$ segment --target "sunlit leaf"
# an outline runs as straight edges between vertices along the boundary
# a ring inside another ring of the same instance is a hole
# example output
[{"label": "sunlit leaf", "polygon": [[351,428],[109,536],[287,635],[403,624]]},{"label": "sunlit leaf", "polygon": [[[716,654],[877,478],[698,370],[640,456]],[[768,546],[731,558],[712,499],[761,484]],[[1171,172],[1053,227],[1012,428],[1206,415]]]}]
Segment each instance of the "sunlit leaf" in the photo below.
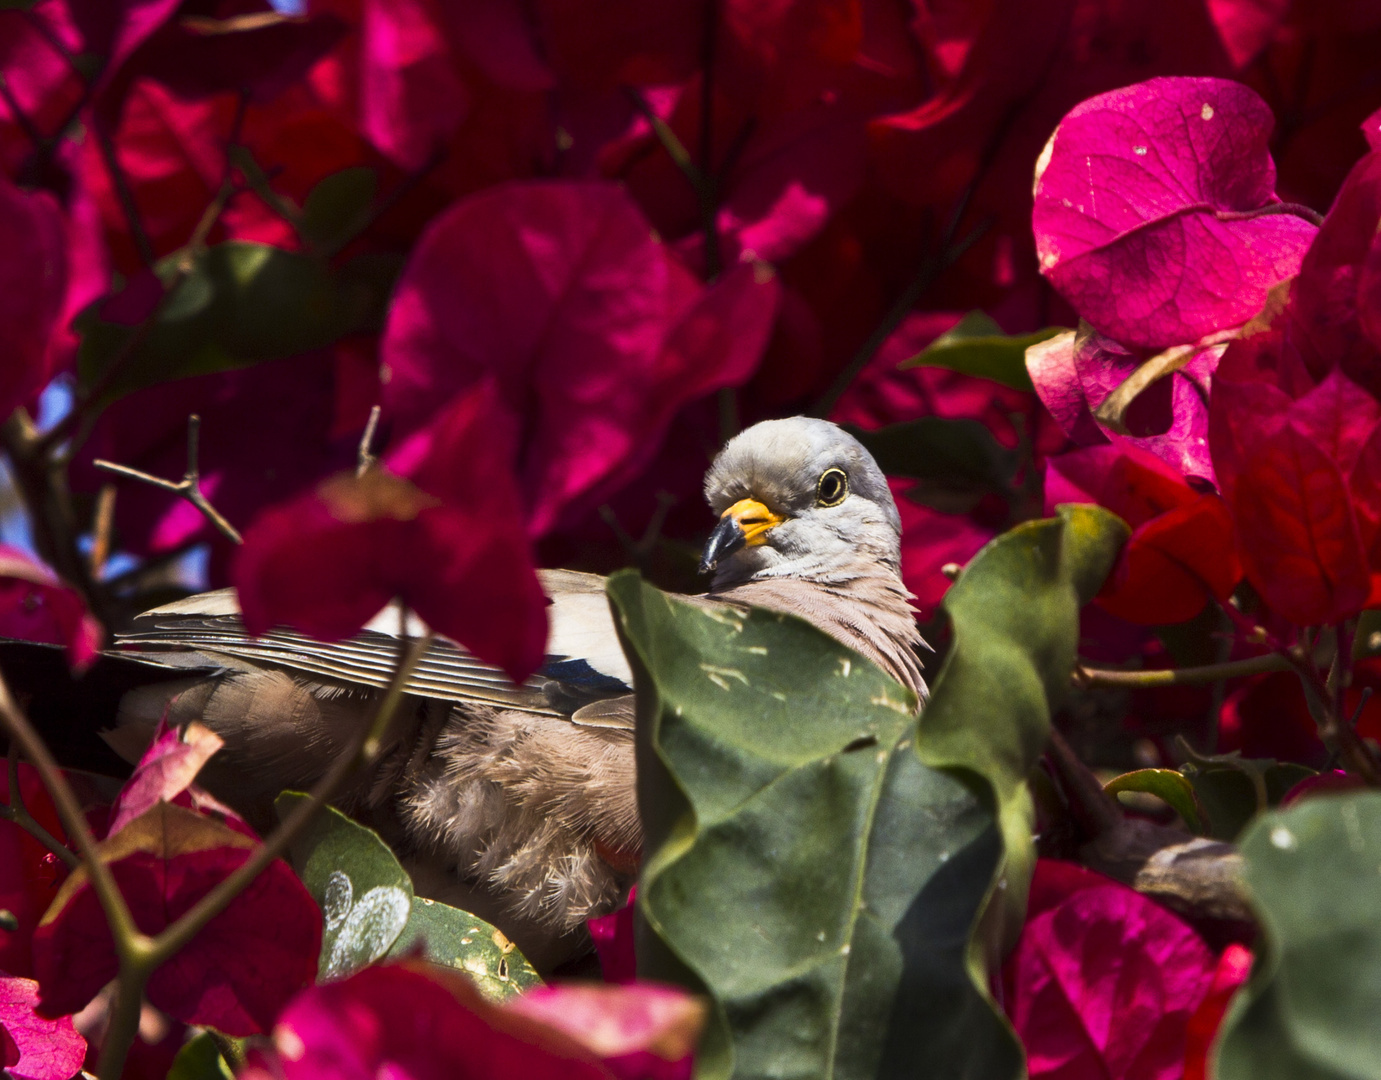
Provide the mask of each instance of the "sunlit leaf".
[{"label": "sunlit leaf", "polygon": [[1149,768],[1134,771],[1118,776],[1104,786],[1104,791],[1114,795],[1120,792],[1140,792],[1154,795],[1169,805],[1194,832],[1201,834],[1206,831],[1198,808],[1193,786],[1185,776],[1176,770]]},{"label": "sunlit leaf", "polygon": [[1230,1010],[1218,1045],[1216,1076],[1223,1080],[1376,1080],[1381,1071],[1381,925],[1376,916],[1381,876],[1381,793],[1370,791],[1307,800],[1261,817],[1241,838],[1246,880],[1262,929],[1252,975]]},{"label": "sunlit leaf", "polygon": [[979,309],[967,314],[958,324],[938,338],[918,354],[902,362],[901,367],[931,366],[948,368],[966,374],[984,377],[1021,390],[1032,391],[1034,387],[1027,371],[1025,360],[1026,349],[1066,331],[1064,327],[1049,327],[1023,335],[1005,335],[996,321]]},{"label": "sunlit leaf", "polygon": [[[542,981],[523,955],[496,927],[467,912],[415,895],[410,877],[377,833],[328,806],[291,848],[292,864],[323,910],[324,926],[319,972],[322,981],[340,979],[386,956],[400,957],[420,949],[427,960],[463,970],[487,997],[501,1001]],[[281,818],[307,796],[286,791],[274,803]]]}]

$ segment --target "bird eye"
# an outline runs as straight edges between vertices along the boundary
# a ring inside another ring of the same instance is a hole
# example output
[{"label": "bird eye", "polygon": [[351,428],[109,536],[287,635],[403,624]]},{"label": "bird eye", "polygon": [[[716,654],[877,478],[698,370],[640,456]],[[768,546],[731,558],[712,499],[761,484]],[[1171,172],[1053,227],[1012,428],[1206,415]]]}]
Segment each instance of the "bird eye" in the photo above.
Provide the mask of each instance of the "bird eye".
[{"label": "bird eye", "polygon": [[819,507],[832,507],[840,504],[848,496],[848,479],[846,474],[843,470],[836,468],[830,468],[821,475],[817,485],[816,502]]}]

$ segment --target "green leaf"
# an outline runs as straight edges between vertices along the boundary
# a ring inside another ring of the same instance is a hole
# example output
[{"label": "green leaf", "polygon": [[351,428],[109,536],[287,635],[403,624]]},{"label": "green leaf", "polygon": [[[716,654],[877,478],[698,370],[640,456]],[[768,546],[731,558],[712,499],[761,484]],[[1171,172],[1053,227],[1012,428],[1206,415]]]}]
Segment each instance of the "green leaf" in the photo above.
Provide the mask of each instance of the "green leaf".
[{"label": "green leaf", "polygon": [[[290,848],[290,863],[323,910],[324,928],[318,978],[324,981],[341,978],[387,955],[400,956],[421,947],[428,960],[465,971],[485,995],[500,1001],[541,981],[526,959],[498,929],[468,912],[415,895],[409,875],[377,833],[328,806]],[[285,791],[274,803],[281,820],[307,795]]]},{"label": "green leaf", "polygon": [[79,377],[84,390],[106,382],[101,397],[103,404],[137,389],[163,381],[219,371],[291,356],[319,348],[364,325],[359,282],[347,287],[323,260],[262,244],[237,241],[212,246],[197,256],[185,276],[178,274],[179,252],[162,260],[154,270],[170,292],[147,329],[101,320],[99,304],[86,309],[74,323],[80,334]]},{"label": "green leaf", "polygon": [[1207,818],[1208,836],[1225,841],[1233,841],[1256,815],[1277,804],[1287,791],[1296,784],[1316,774],[1314,770],[1298,764],[1267,759],[1252,759],[1233,754],[1206,756],[1199,755],[1181,768]]},{"label": "green leaf", "polygon": [[1026,893],[1035,861],[1032,802],[1027,781],[1048,739],[1051,715],[1067,698],[1076,657],[1080,608],[1099,591],[1130,531],[1121,519],[1094,505],[1064,505],[1055,519],[1027,522],[994,539],[977,554],[944,597],[941,607],[952,623],[953,643],[935,683],[922,720],[919,754],[927,764],[981,777],[995,792],[1004,844],[1004,863],[994,881],[999,888],[980,937],[974,939],[969,968],[974,985],[986,991],[985,958],[989,967],[1015,942],[1024,920]]},{"label": "green leaf", "polygon": [[957,325],[939,337],[920,353],[902,362],[899,367],[936,366],[991,379],[1020,390],[1030,391],[1034,389],[1025,365],[1025,352],[1028,347],[1067,331],[1064,327],[1050,327],[1024,335],[1004,335],[997,323],[982,311],[976,310],[967,314]]},{"label": "green leaf", "polygon": [[325,177],[307,194],[298,226],[300,234],[324,254],[332,254],[340,250],[369,223],[377,187],[376,171],[366,167],[351,167]]},{"label": "green leaf", "polygon": [[390,950],[390,956],[404,956],[419,948],[427,961],[462,969],[488,998],[501,1002],[543,982],[539,975],[505,935],[490,924],[462,910],[422,897],[415,897],[409,922]]},{"label": "green leaf", "polygon": [[[990,894],[1024,895],[1031,854],[1030,803],[1024,781],[1042,748],[1049,722],[1048,687],[1064,694],[1073,665],[1079,603],[1099,586],[1126,531],[1119,521],[1093,508],[1074,508],[1059,519],[1021,527],[985,548],[951,591],[956,638],[918,732],[910,695],[881,671],[804,621],[764,611],[743,614],[712,610],[663,594],[627,572],[611,577],[608,589],[639,685],[638,773],[647,844],[639,901],[639,962],[642,975],[680,982],[711,996],[716,1006],[698,1057],[698,1077],[908,1075],[1014,1077],[1021,1073],[1021,1047],[986,993],[987,971],[973,932]],[[1016,611],[1029,602],[1034,618],[1012,635],[1009,616],[986,608],[999,595]]]},{"label": "green leaf", "polygon": [[1381,921],[1376,917],[1381,895],[1381,792],[1367,791],[1307,799],[1285,810],[1269,812],[1251,826],[1241,840],[1245,877],[1262,929],[1251,978],[1232,1004],[1218,1045],[1216,1078],[1231,1080],[1381,1080]]},{"label": "green leaf", "polygon": [[213,1036],[204,1031],[184,1044],[175,1057],[165,1080],[233,1080],[233,1073],[220,1053]]},{"label": "green leaf", "polygon": [[1149,793],[1167,803],[1181,818],[1192,831],[1201,835],[1206,831],[1199,809],[1193,786],[1181,772],[1169,769],[1148,768],[1135,771],[1118,776],[1104,786],[1106,792],[1113,795],[1123,791]]},{"label": "green leaf", "polygon": [[[408,923],[413,901],[412,881],[384,842],[373,831],[327,806],[290,848],[290,862],[323,911],[324,927],[318,978],[323,981],[341,978],[386,955]],[[283,820],[306,795],[286,791],[274,802],[279,818]]]},{"label": "green leaf", "polygon": [[905,494],[909,498],[947,513],[968,513],[984,495],[991,493],[1009,496],[1020,455],[1000,445],[986,426],[977,420],[925,417],[870,431],[847,428],[871,452],[886,475],[916,478],[920,483]]}]

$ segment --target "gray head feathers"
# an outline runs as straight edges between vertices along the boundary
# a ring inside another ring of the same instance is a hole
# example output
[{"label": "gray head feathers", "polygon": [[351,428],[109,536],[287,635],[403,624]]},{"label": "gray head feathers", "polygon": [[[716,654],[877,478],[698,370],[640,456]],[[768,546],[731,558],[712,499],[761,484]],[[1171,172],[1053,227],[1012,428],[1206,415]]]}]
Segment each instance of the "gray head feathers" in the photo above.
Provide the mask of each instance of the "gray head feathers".
[{"label": "gray head feathers", "polygon": [[717,516],[746,498],[758,501],[782,521],[761,533],[760,542],[742,547],[718,563],[714,588],[752,579],[789,577],[834,584],[858,575],[860,567],[881,565],[895,574],[900,566],[900,517],[885,478],[870,453],[857,440],[835,424],[821,419],[797,417],[756,423],[727,443],[707,473],[704,494]]}]

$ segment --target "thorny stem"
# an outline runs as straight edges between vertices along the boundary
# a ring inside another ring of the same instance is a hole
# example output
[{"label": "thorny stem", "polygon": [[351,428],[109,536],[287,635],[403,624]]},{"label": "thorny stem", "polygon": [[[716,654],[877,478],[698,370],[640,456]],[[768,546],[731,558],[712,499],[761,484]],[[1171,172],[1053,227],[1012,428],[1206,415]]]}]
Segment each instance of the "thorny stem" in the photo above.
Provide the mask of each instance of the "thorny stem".
[{"label": "thorny stem", "polygon": [[193,413],[188,420],[188,441],[186,470],[182,479],[176,482],[163,479],[137,469],[100,459],[93,460],[94,467],[103,471],[137,480],[177,495],[185,499],[201,513],[209,523],[228,539],[237,544],[244,542],[242,536],[227,519],[214,508],[201,490],[198,457],[200,417]]},{"label": "thorny stem", "polygon": [[74,869],[81,863],[79,857],[59,841],[30,814],[23,800],[19,782],[19,743],[11,738],[8,755],[8,780],[9,800],[8,805],[0,806],[0,816],[22,828],[66,864],[69,870]]},{"label": "thorny stem", "polygon": [[1124,819],[1120,808],[1113,797],[1107,794],[1098,779],[1067,743],[1059,731],[1052,727],[1050,731],[1047,757],[1053,767],[1069,801],[1071,814],[1081,830],[1090,838],[1095,838],[1117,827]]},{"label": "thorny stem", "polygon": [[147,267],[152,267],[155,261],[153,247],[145,228],[127,178],[119,164],[112,139],[103,122],[97,117],[92,117],[92,128],[100,153],[141,261]]}]

